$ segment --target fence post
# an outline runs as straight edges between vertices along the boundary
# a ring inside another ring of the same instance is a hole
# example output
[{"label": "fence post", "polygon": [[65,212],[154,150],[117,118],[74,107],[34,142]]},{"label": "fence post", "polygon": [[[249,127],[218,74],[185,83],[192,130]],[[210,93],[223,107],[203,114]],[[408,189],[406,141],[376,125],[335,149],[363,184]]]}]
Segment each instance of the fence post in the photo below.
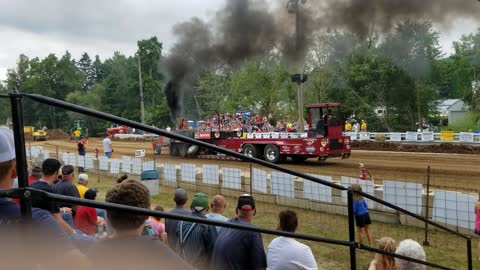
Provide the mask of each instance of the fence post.
[{"label": "fence post", "polygon": [[250,178],[249,176],[250,182],[250,193],[253,197],[253,167],[251,161],[250,163]]},{"label": "fence post", "polygon": [[[23,119],[22,98],[21,94],[10,94],[13,128],[16,159],[16,163],[18,178],[18,184],[19,188],[23,188],[28,187],[28,183],[27,162],[25,146],[24,129]],[[20,199],[21,213],[22,216],[28,219],[31,218],[31,202],[29,197],[31,192],[25,191]]]},{"label": "fence post", "polygon": [[472,254],[472,247],[471,238],[470,236],[467,240],[467,256],[468,266],[468,270],[472,270],[473,269]]},{"label": "fence post", "polygon": [[353,245],[354,242],[355,244],[355,226],[354,222],[353,203],[353,193],[351,189],[349,188],[347,192],[348,204],[348,220],[349,236],[349,240],[352,244],[349,248],[350,250],[350,265],[352,270],[356,270],[356,249],[355,245]]},{"label": "fence post", "polygon": [[[429,207],[430,181],[430,166],[428,166],[427,169],[427,185],[426,202],[425,215],[425,219],[428,219],[429,213]],[[428,235],[428,224],[425,220],[424,237],[423,245],[425,246],[429,246]]]}]

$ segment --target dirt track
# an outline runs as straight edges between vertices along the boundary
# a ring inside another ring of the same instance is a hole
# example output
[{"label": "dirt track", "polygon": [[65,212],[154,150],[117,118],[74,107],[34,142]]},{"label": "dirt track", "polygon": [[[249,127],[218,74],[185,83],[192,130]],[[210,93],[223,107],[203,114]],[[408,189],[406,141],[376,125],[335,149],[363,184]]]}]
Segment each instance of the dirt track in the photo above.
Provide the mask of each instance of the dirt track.
[{"label": "dirt track", "polygon": [[[480,155],[424,153],[392,152],[380,151],[354,150],[351,158],[346,160],[332,159],[321,163],[314,159],[307,160],[304,164],[296,164],[287,161],[284,166],[307,173],[322,174],[336,176],[359,176],[358,164],[363,162],[377,183],[385,179],[392,180],[425,183],[427,166],[431,166],[431,185],[440,186],[455,190],[480,191]],[[113,141],[113,148],[116,155],[127,155],[134,156],[135,150],[145,149],[148,157],[153,158],[152,142],[135,142]],[[71,151],[76,151],[76,143],[70,141],[55,140],[51,141],[31,143],[43,146],[53,152],[58,148],[58,152]],[[250,164],[236,161],[215,161],[204,159],[183,159],[186,161],[199,164],[216,162],[221,165],[249,169]],[[93,153],[96,147],[102,153],[101,139],[90,139],[86,152]],[[173,158],[166,154],[157,157],[157,162],[168,161],[172,162]]]}]

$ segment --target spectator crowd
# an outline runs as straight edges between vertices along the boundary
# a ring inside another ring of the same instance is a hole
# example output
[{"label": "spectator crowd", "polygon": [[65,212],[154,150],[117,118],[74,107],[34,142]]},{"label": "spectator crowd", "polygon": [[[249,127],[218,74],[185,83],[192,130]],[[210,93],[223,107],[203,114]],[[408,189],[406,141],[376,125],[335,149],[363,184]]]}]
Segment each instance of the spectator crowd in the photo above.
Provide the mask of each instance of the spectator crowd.
[{"label": "spectator crowd", "polygon": [[[225,114],[218,114],[199,122],[197,130],[202,132],[221,131],[241,131],[246,133],[263,132],[296,132],[299,128],[299,121],[293,121],[289,118],[281,119],[275,122],[272,114],[261,116],[263,115],[246,114],[239,113],[231,114],[227,113]],[[182,123],[183,124],[178,125],[184,129],[189,129],[188,120],[186,125]]]},{"label": "spectator crowd", "polygon": [[[20,216],[20,207],[16,202],[0,197],[0,236],[9,247],[0,251],[0,258],[5,269],[66,269],[116,269],[207,269],[224,270],[267,269],[271,270],[308,269],[317,269],[317,263],[310,247],[291,238],[281,236],[273,239],[265,249],[262,235],[258,232],[172,219],[163,220],[142,214],[111,209],[107,211],[86,206],[59,203],[42,197],[33,196],[31,200],[32,206],[32,223]],[[190,200],[186,190],[177,188],[172,196],[176,206],[169,213],[202,219],[206,219],[253,227],[252,221],[258,213],[253,195],[245,194],[240,196],[235,207],[236,216],[231,218],[225,217],[224,212],[227,207],[225,198],[220,194],[210,198],[204,193],[195,193]],[[31,187],[51,193],[95,201],[98,191],[88,187],[88,175],[83,173],[76,177],[73,166],[63,165],[57,159],[46,159],[40,168],[31,168]],[[152,206],[148,189],[141,183],[124,176],[105,194],[106,202],[147,209],[164,210],[159,206]],[[17,176],[13,133],[8,128],[0,127],[0,190],[11,189]],[[426,261],[425,253],[420,245],[412,240],[405,240],[396,245],[395,240],[384,236],[377,243],[379,249]],[[426,269],[424,266],[377,253],[370,264],[369,269],[403,270],[408,269]],[[355,200],[355,212],[358,231],[364,230],[371,246],[370,234],[367,229],[370,222],[367,206],[359,195]],[[299,220],[295,211],[285,210],[278,213],[278,230],[294,233],[299,229]],[[21,260],[26,251],[34,257]],[[19,229],[19,225],[27,227],[34,226],[29,229]]]}]

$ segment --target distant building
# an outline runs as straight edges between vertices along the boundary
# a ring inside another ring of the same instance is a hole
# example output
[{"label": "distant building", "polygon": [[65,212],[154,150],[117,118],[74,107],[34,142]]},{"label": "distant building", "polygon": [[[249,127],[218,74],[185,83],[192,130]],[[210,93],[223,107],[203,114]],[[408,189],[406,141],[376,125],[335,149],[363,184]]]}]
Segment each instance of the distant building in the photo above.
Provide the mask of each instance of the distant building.
[{"label": "distant building", "polygon": [[375,108],[375,114],[379,117],[384,117],[386,116],[386,112],[387,112],[386,106],[380,106]]},{"label": "distant building", "polygon": [[437,110],[440,117],[444,119],[448,119],[448,125],[457,126],[465,124],[466,118],[469,111],[469,107],[460,99],[446,99],[438,103]]}]

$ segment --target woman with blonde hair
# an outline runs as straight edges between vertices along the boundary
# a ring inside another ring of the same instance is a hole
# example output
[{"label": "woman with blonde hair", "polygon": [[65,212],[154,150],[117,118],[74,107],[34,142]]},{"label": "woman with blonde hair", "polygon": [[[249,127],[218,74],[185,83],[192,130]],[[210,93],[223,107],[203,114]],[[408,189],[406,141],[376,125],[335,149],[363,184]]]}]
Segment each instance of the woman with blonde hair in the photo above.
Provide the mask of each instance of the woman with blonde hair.
[{"label": "woman with blonde hair", "polygon": [[[395,258],[391,256],[386,255],[377,253],[374,258],[371,262],[369,267],[368,270],[395,270],[397,269],[395,265]],[[396,247],[396,243],[394,239],[390,237],[382,237],[381,239],[377,240],[377,248],[384,251],[388,252],[395,253]]]}]

